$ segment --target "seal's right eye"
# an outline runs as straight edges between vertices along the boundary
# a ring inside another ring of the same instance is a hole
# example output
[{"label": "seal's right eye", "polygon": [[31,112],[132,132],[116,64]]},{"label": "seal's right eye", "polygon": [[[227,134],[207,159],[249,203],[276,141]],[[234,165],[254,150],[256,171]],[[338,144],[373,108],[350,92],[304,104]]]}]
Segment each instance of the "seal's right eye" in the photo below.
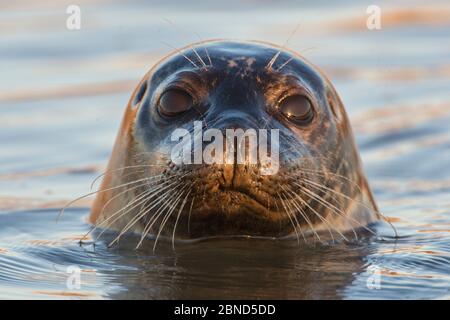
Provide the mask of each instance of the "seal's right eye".
[{"label": "seal's right eye", "polygon": [[190,94],[183,90],[179,89],[169,89],[162,94],[159,100],[158,107],[158,112],[163,116],[168,117],[172,117],[180,114],[187,111],[191,108],[193,104],[193,100]]},{"label": "seal's right eye", "polygon": [[314,114],[311,102],[306,96],[300,95],[293,95],[283,99],[279,105],[279,108],[284,117],[286,117],[290,121],[298,125],[306,125],[312,121]]}]

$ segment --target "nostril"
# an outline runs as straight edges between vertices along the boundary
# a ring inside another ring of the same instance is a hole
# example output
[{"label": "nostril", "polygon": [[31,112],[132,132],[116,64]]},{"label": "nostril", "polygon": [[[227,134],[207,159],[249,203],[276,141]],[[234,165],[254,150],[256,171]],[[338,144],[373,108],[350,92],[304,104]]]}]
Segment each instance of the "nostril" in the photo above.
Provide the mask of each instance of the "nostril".
[{"label": "nostril", "polygon": [[235,165],[233,164],[224,164],[223,167],[222,174],[222,178],[223,180],[220,187],[222,189],[232,188],[233,186],[233,182],[235,171]]}]

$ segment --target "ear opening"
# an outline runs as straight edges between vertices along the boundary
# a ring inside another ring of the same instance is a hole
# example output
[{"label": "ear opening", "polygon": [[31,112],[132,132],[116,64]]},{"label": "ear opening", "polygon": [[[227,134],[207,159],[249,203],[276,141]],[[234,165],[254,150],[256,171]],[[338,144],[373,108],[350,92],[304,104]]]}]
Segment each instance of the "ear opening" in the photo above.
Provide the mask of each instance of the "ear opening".
[{"label": "ear opening", "polygon": [[327,98],[328,104],[335,118],[337,123],[341,123],[343,119],[343,115],[341,111],[342,102],[341,101],[337,95],[331,91],[328,91],[327,96]]},{"label": "ear opening", "polygon": [[147,89],[148,86],[147,81],[144,81],[136,93],[133,102],[132,107],[135,108],[142,100],[146,93]]}]

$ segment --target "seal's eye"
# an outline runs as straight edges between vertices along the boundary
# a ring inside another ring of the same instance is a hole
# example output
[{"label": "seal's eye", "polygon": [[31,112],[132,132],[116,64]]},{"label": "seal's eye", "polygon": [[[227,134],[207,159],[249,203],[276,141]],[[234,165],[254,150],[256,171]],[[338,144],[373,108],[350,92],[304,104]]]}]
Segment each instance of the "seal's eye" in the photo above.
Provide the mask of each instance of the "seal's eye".
[{"label": "seal's eye", "polygon": [[165,91],[160,98],[158,108],[159,113],[164,116],[169,117],[175,116],[184,112],[188,110],[192,107],[193,100],[190,94],[183,90],[179,89],[170,89]]},{"label": "seal's eye", "polygon": [[281,101],[279,105],[279,109],[284,116],[290,121],[296,124],[301,125],[305,125],[311,122],[313,118],[313,110],[312,105],[310,101],[306,96],[300,95],[293,95],[285,98]]}]

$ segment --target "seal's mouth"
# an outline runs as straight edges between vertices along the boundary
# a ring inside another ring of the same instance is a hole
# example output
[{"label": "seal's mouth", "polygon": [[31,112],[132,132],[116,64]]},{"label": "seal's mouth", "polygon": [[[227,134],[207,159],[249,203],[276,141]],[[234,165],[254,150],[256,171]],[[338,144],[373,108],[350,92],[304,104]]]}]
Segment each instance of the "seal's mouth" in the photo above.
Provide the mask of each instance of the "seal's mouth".
[{"label": "seal's mouth", "polygon": [[159,233],[159,222],[163,220],[164,212],[169,212],[168,208],[174,208],[168,216],[160,235],[173,236],[178,239],[193,239],[209,237],[236,236],[267,237],[285,237],[293,233],[292,214],[286,214],[284,205],[289,203],[289,195],[284,195],[281,199],[278,185],[285,185],[287,182],[284,177],[263,177],[252,171],[252,167],[246,166],[226,167],[204,166],[185,166],[176,171],[172,171],[173,176],[181,176],[177,183],[169,175],[165,184],[176,183],[178,190],[174,190],[168,197],[173,200],[165,201],[161,206],[168,204],[166,209],[160,210],[156,207],[144,219],[144,224],[150,220],[155,212],[162,212],[161,217],[153,226],[152,233]]},{"label": "seal's mouth", "polygon": [[248,203],[259,209],[263,209],[270,210],[270,198],[267,194],[263,194],[262,192],[251,191],[247,189],[241,188],[243,189],[225,189],[220,191],[222,197],[230,199],[229,204],[231,207],[244,205],[244,203]]},{"label": "seal's mouth", "polygon": [[263,203],[261,196],[257,196],[247,190],[226,189],[204,198],[201,205],[195,208],[188,217],[186,224],[186,228],[179,228],[178,238],[187,238],[191,239],[196,238],[231,236],[272,237],[279,237],[286,236],[286,231],[289,225],[289,221],[283,213],[275,211],[268,208],[267,203]]}]

